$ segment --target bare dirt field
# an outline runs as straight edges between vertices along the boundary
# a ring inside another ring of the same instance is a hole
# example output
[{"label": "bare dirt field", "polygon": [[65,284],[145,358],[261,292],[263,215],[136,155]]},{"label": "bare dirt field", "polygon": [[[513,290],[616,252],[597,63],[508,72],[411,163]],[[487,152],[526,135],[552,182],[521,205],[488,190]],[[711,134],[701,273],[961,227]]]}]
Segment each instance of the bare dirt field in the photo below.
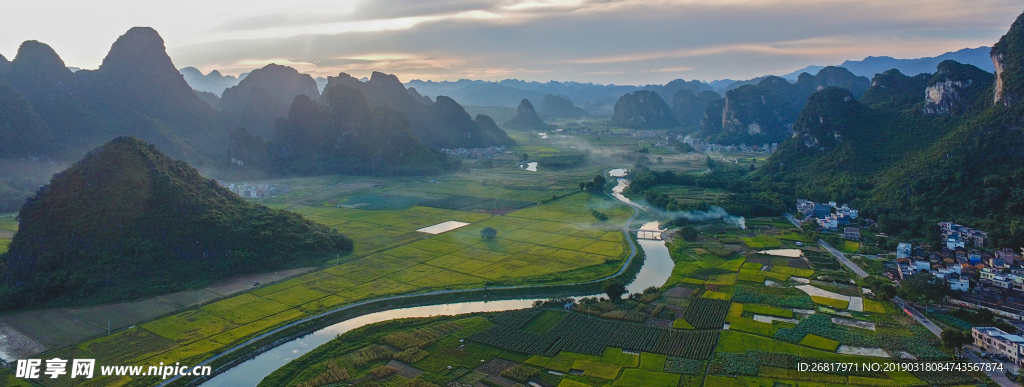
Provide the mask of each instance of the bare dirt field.
[{"label": "bare dirt field", "polygon": [[5,359],[14,359],[23,358],[33,354],[41,352],[47,349],[44,345],[28,337],[5,324],[0,323],[0,343],[3,343],[0,349],[0,358]]}]

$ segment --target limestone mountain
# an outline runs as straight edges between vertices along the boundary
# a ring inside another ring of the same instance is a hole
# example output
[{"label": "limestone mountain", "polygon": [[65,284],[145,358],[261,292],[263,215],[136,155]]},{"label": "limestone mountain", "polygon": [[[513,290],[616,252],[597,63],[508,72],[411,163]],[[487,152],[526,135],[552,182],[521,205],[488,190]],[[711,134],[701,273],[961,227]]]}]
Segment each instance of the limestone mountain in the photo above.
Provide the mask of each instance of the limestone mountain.
[{"label": "limestone mountain", "polygon": [[10,66],[10,63],[7,58],[0,54],[0,74],[4,73]]},{"label": "limestone mountain", "polygon": [[14,88],[4,83],[0,83],[0,118],[0,139],[0,160],[16,158],[34,157],[39,158],[57,158],[62,151],[58,144],[53,142],[52,133],[45,123],[32,108],[30,103]]},{"label": "limestone mountain", "polygon": [[[270,165],[266,168],[275,174],[290,174],[311,175],[344,173],[349,174],[382,175],[434,173],[451,168],[444,155],[430,148],[414,134],[404,114],[389,105],[382,105],[372,108],[361,91],[343,84],[336,84],[328,87],[322,97],[323,103],[319,103],[304,95],[296,96],[286,118],[280,121],[271,140],[265,143],[266,151],[261,150],[257,141],[244,133],[234,132],[232,136],[232,163],[238,165]],[[263,154],[270,157],[269,163],[260,159]]]},{"label": "limestone mountain", "polygon": [[515,142],[501,129],[479,127],[461,105],[454,100],[445,96],[437,96],[431,104],[423,97],[417,98],[418,93],[413,94],[393,75],[374,71],[369,80],[364,82],[345,73],[341,73],[336,77],[329,77],[327,89],[335,85],[343,84],[361,91],[370,107],[374,108],[385,105],[393,107],[405,115],[414,134],[425,143],[437,148],[482,147],[498,145],[509,145]]},{"label": "limestone mountain", "polygon": [[115,42],[99,69],[71,72],[56,53],[48,45],[34,41],[23,42],[9,70],[0,76],[0,80],[11,85],[29,101],[35,111],[54,133],[54,138],[75,157],[117,135],[133,135],[155,144],[173,157],[201,162],[201,152],[218,152],[212,127],[212,109],[195,94],[174,67],[164,50],[163,41],[152,29],[137,27],[130,30]]},{"label": "limestone mountain", "polygon": [[77,95],[81,92],[78,80],[66,66],[59,56],[49,45],[36,41],[26,41],[20,45],[17,55],[3,75],[3,81],[18,89],[21,94],[34,104],[59,104],[61,100],[67,99]]},{"label": "limestone mountain", "polygon": [[219,98],[225,90],[238,84],[240,79],[230,75],[225,76],[217,70],[213,70],[205,75],[200,71],[193,67],[186,67],[178,70],[192,89],[200,91],[212,93]]},{"label": "limestone mountain", "polygon": [[539,117],[532,104],[528,99],[523,99],[517,108],[517,114],[508,121],[503,124],[504,127],[512,129],[523,130],[548,130],[551,126],[547,124]]},{"label": "limestone mountain", "polygon": [[431,105],[434,101],[430,97],[422,95],[413,87],[408,87],[408,93],[412,96],[414,100],[425,105]]},{"label": "limestone mountain", "polygon": [[494,120],[490,116],[482,114],[478,114],[474,119],[474,121],[482,130],[491,131],[496,131],[500,129]]},{"label": "limestone mountain", "polygon": [[176,69],[166,51],[163,40],[154,29],[146,27],[134,27],[118,38],[97,70],[83,70],[75,73],[76,78],[80,78],[86,93],[93,106],[102,104],[114,113],[125,114],[137,112],[177,127],[181,133],[198,132],[207,122],[212,112],[209,106],[196,96],[181,74]]},{"label": "limestone mountain", "polygon": [[1017,18],[1008,31],[991,49],[991,56],[995,69],[996,80],[993,99],[996,104],[1001,104],[1005,106],[1013,106],[1021,102],[1024,97],[1024,13]]},{"label": "limestone mountain", "polygon": [[[0,82],[9,85],[28,103],[35,115],[51,133],[48,156],[64,163],[79,158],[88,151],[117,136],[131,135],[153,144],[173,158],[184,159],[200,165],[213,159],[210,155],[222,155],[226,146],[228,125],[214,117],[213,109],[196,95],[178,72],[164,50],[163,41],[153,29],[136,27],[118,38],[98,69],[72,72],[54,50],[46,44],[35,41],[25,41],[7,70],[0,74]],[[0,177],[0,189],[5,197],[19,196],[21,200],[3,202],[0,211],[15,211],[21,205],[10,206],[27,198],[48,179],[48,174],[22,175],[15,169],[5,169]],[[0,110],[0,121],[20,125],[36,121],[24,119],[24,108]],[[4,141],[19,142],[6,149],[39,149],[31,143],[39,139],[29,136],[12,136]],[[5,182],[30,179],[29,183],[17,185],[32,188],[11,194]],[[17,129],[31,131],[39,127],[31,123],[29,128]],[[15,154],[0,154],[1,159]],[[17,100],[8,90],[6,96]]]},{"label": "limestone mountain", "polygon": [[0,257],[0,307],[7,310],[19,307],[106,302],[130,299],[202,286],[230,275],[283,269],[312,264],[352,251],[352,241],[327,227],[316,224],[298,215],[249,203],[199,173],[185,162],[171,160],[153,146],[131,137],[119,137],[87,154],[83,159],[57,175],[24,204],[19,214],[19,229],[10,245],[10,250]]},{"label": "limestone mountain", "polygon": [[858,130],[865,108],[860,102],[856,100],[849,90],[836,87],[829,87],[811,95],[808,101],[794,125],[793,129],[796,142],[801,143],[804,147],[824,152],[837,148],[851,132]]},{"label": "limestone mountain", "polygon": [[541,104],[540,113],[546,117],[557,118],[579,118],[592,116],[589,112],[577,106],[569,99],[564,97],[556,96],[552,94],[546,94]]},{"label": "limestone mountain", "polygon": [[608,123],[612,125],[635,129],[662,129],[674,127],[678,125],[671,110],[661,97],[656,92],[648,90],[639,90],[630,94],[626,94],[619,98],[614,107],[612,116]]},{"label": "limestone mountain", "polygon": [[931,73],[923,73],[911,77],[905,75],[897,69],[892,69],[874,76],[871,86],[861,97],[861,101],[866,105],[876,108],[899,109],[905,109],[915,105],[922,104],[921,95],[924,95],[932,75]]},{"label": "limestone mountain", "polygon": [[319,98],[320,94],[315,81],[310,75],[300,73],[292,67],[270,64],[252,72],[235,86],[225,89],[217,106],[218,110],[227,112],[235,117],[239,126],[246,126],[252,133],[269,138],[273,134],[275,120],[287,115],[292,100],[299,95],[305,95],[314,100]]},{"label": "limestone mountain", "polygon": [[672,111],[676,120],[681,126],[688,127],[699,126],[710,102],[721,99],[721,96],[716,92],[712,90],[703,90],[699,95],[688,89],[681,89],[676,92],[672,98]]},{"label": "limestone mountain", "polygon": [[992,62],[998,74],[991,74],[974,66],[948,61],[940,63],[934,73],[908,77],[895,70],[878,74],[857,104],[836,92],[825,90],[812,96],[795,125],[796,137],[783,143],[755,175],[754,184],[780,192],[816,200],[848,201],[861,208],[864,215],[877,218],[883,231],[931,224],[944,220],[953,220],[988,232],[996,246],[1024,244],[1024,222],[1016,215],[1024,211],[1024,166],[1024,108],[1013,80],[1024,79],[1024,68],[1016,64],[1017,58],[1024,58],[1024,46],[1020,42],[1024,19],[1023,14],[993,48]]},{"label": "limestone mountain", "polygon": [[721,133],[723,120],[722,118],[725,102],[724,98],[709,101],[706,106],[701,120],[702,134],[705,136],[712,136]]},{"label": "limestone mountain", "polygon": [[944,61],[939,64],[936,72],[929,81],[923,110],[925,114],[946,115],[964,114],[968,109],[983,110],[989,103],[988,97],[994,82],[994,75],[971,65],[966,65],[951,61]]},{"label": "limestone mountain", "polygon": [[780,77],[770,76],[764,78],[755,85],[744,85],[728,91],[722,104],[721,121],[717,121],[718,114],[705,114],[705,119],[702,123],[703,134],[713,142],[730,144],[779,142],[789,137],[792,133],[792,125],[810,95],[817,91],[830,87],[847,88],[856,99],[870,87],[870,82],[867,78],[859,77],[840,67],[825,67],[815,75],[804,73],[799,76],[796,83],[792,83]]},{"label": "limestone mountain", "polygon": [[672,101],[677,93],[683,90],[687,90],[693,92],[695,96],[707,91],[714,91],[713,87],[706,83],[696,80],[687,81],[682,79],[675,79],[663,85],[646,85],[643,89],[657,92],[664,101]]},{"label": "limestone mountain", "polygon": [[212,108],[216,108],[220,101],[220,97],[213,93],[199,90],[194,90],[194,92],[200,99],[208,104]]}]

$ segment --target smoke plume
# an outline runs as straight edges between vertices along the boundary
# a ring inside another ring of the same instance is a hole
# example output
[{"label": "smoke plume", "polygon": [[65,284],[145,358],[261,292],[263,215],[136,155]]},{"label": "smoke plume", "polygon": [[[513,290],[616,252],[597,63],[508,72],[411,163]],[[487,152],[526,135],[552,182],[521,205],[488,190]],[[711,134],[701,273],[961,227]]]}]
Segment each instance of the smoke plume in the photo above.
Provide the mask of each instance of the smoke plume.
[{"label": "smoke plume", "polygon": [[723,208],[716,206],[712,206],[708,211],[687,211],[661,212],[665,216],[673,219],[682,218],[695,223],[704,223],[716,220],[720,220],[733,225],[741,229],[746,229],[744,217],[731,215]]}]

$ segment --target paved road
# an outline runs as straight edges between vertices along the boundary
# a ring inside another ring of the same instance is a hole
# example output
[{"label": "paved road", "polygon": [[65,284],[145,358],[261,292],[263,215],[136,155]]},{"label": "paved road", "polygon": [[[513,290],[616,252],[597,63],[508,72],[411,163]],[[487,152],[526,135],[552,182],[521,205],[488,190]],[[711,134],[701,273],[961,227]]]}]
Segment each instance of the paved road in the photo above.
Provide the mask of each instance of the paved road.
[{"label": "paved road", "polygon": [[[460,289],[440,290],[417,294],[400,295],[370,300],[344,306],[310,317],[296,321],[255,337],[243,343],[228,349],[196,365],[197,366],[205,366],[218,359],[254,343],[264,338],[299,324],[321,318],[331,314],[373,303],[385,302],[409,298],[427,297],[432,296],[473,292],[483,290],[480,288],[473,289]],[[540,289],[553,286],[580,285],[598,283],[619,276],[629,267],[637,252],[637,247],[630,235],[631,224],[640,212],[639,208],[630,207],[634,209],[634,213],[627,221],[622,229],[631,251],[629,256],[618,272],[605,278],[578,283],[555,285],[525,286],[493,287],[485,288],[495,290],[522,289]],[[158,387],[163,387],[180,378],[179,374],[159,384]],[[356,315],[351,318],[360,317]]]},{"label": "paved road", "polygon": [[862,278],[868,276],[869,274],[853,262],[846,258],[844,254],[833,247],[823,240],[819,239],[817,243],[834,255],[836,259],[855,272],[859,276]]},{"label": "paved road", "polygon": [[937,336],[941,336],[942,329],[932,322],[925,316],[904,300],[897,296],[892,301],[898,306],[903,309],[913,317],[927,329]]},{"label": "paved road", "polygon": [[789,220],[792,224],[798,228],[800,228],[801,224],[799,220],[795,219],[793,215],[791,214],[786,213],[785,215],[784,213],[785,218]]},{"label": "paved road", "polygon": [[[904,310],[909,314],[919,323],[937,336],[940,336],[942,329],[932,322],[925,316],[904,300],[898,297],[894,297],[893,302]],[[869,275],[856,264],[849,260],[840,252],[823,240],[817,240],[820,245],[831,253],[842,263],[851,269],[859,276],[863,278]],[[1008,379],[1003,371],[989,371],[984,373],[1002,387],[1012,387],[1018,385]],[[966,359],[973,363],[990,363],[993,361],[987,361],[968,351],[964,351]],[[791,221],[795,221],[788,213],[787,216]]]},{"label": "paved road", "polygon": [[[894,297],[893,302],[900,307],[926,328],[937,336],[940,336],[942,329],[932,322],[925,316],[904,300],[898,297]],[[985,371],[984,373],[1001,386],[1006,387],[1011,387],[1018,385],[1011,381],[1006,376],[1004,371],[993,370],[995,371]],[[977,364],[990,363],[994,361],[982,359],[969,350],[962,352],[966,361]]]},{"label": "paved road", "polygon": [[[1011,387],[1018,386],[1017,384],[1009,380],[1005,374],[1005,371],[985,371],[983,372],[999,385],[1003,387]],[[985,363],[992,363],[993,361],[982,359],[972,352],[968,350],[962,352],[967,361],[978,364]]]}]

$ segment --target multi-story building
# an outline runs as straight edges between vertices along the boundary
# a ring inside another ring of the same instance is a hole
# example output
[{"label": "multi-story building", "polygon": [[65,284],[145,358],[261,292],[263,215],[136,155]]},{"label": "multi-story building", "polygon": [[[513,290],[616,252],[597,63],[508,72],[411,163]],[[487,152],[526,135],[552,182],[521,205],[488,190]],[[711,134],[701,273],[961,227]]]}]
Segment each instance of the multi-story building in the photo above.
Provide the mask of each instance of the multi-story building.
[{"label": "multi-story building", "polygon": [[937,224],[940,226],[942,234],[947,237],[956,236],[962,242],[972,241],[975,246],[981,247],[986,245],[988,240],[988,235],[983,231],[970,228],[965,226],[950,222],[941,222]]},{"label": "multi-story building", "polygon": [[1021,360],[1024,343],[1024,339],[1020,336],[1007,333],[995,327],[976,327],[972,329],[972,336],[977,346],[988,352],[1000,354],[1008,357],[1017,365],[1022,365]]},{"label": "multi-story building", "polygon": [[854,241],[860,241],[861,237],[860,229],[856,227],[844,227],[844,239]]}]

